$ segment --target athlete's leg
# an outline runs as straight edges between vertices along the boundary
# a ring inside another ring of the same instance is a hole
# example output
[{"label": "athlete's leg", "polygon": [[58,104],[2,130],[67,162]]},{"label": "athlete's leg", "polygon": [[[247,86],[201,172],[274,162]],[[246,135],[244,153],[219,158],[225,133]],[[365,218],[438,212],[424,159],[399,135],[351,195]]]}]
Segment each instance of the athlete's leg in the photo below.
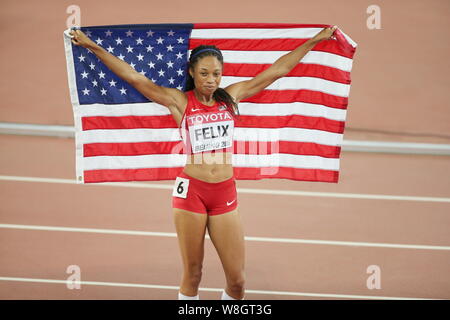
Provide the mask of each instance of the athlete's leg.
[{"label": "athlete's leg", "polygon": [[225,290],[228,295],[235,299],[243,299],[245,294],[244,290],[245,276],[244,270],[245,264],[245,255],[244,234],[240,215],[237,209],[224,214],[214,215],[210,215],[207,222],[208,232],[221,260],[224,270],[227,282],[227,286]]},{"label": "athlete's leg", "polygon": [[197,296],[202,273],[202,265],[204,254],[204,240],[207,220],[208,218],[207,214],[196,213],[180,209],[174,208],[173,207],[174,219],[183,265],[183,273],[180,288],[180,293],[187,296]]}]

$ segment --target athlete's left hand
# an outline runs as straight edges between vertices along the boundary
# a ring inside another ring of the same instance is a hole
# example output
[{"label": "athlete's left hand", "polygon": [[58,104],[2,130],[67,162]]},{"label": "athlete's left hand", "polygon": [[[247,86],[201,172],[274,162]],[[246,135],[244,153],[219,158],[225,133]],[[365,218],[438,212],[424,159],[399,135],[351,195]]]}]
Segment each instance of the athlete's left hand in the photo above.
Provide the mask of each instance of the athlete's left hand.
[{"label": "athlete's left hand", "polygon": [[335,26],[331,27],[325,28],[312,38],[315,42],[319,42],[325,40],[335,39],[335,37],[333,35],[335,31],[337,28],[337,26]]}]

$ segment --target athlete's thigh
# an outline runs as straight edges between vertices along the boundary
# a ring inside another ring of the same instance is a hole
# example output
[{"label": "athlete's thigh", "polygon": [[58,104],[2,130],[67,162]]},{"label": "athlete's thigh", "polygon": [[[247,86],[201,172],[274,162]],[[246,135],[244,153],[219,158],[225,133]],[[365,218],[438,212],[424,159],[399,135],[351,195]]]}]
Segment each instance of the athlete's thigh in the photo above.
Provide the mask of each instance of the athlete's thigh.
[{"label": "athlete's thigh", "polygon": [[208,216],[205,214],[192,212],[177,208],[173,208],[173,212],[175,225],[182,258],[186,268],[200,264],[202,263],[204,254],[204,241]]},{"label": "athlete's thigh", "polygon": [[219,255],[227,277],[239,277],[244,270],[245,260],[245,253],[244,234],[241,217],[237,209],[236,209],[227,213],[208,217],[208,222],[207,226],[209,235]]}]

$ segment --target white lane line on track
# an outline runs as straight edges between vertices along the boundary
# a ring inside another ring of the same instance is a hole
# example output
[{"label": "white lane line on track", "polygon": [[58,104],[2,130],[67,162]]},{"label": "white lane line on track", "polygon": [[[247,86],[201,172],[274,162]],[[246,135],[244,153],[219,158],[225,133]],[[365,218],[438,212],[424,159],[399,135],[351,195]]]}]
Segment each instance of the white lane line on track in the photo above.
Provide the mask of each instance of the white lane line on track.
[{"label": "white lane line on track", "polygon": [[[442,197],[429,197],[407,196],[378,195],[372,194],[339,193],[323,192],[312,192],[302,191],[280,190],[262,189],[242,188],[237,188],[237,193],[261,194],[280,195],[297,196],[320,197],[342,198],[359,199],[382,200],[420,201],[429,202],[439,202],[450,203],[450,198]],[[49,178],[0,175],[0,181],[32,182],[45,183],[76,184],[76,180],[69,179]],[[81,185],[82,187],[97,186],[129,187],[136,188],[163,189],[172,189],[174,185],[168,184],[153,184],[137,182],[115,182],[113,183],[100,183]]]},{"label": "white lane line on track", "polygon": [[[436,299],[423,298],[401,297],[374,296],[339,294],[313,293],[282,291],[250,290],[246,288],[246,293],[251,294],[278,295],[313,297],[332,298],[353,299],[370,299],[393,300],[434,300]],[[179,290],[179,286],[154,285],[148,284],[122,283],[110,282],[80,281],[80,285],[106,286],[117,287],[142,288],[149,289],[156,289]],[[67,285],[67,280],[44,279],[30,278],[6,277],[0,277],[0,281],[30,282],[39,283],[62,284]],[[199,288],[199,291],[212,292],[221,292],[224,288]]]},{"label": "white lane line on track", "polygon": [[[413,245],[407,244],[374,243],[366,242],[338,241],[320,240],[304,239],[282,238],[256,237],[245,236],[245,241],[280,243],[330,245],[340,246],[363,247],[374,247],[385,248],[406,249],[437,250],[450,251],[450,246]],[[49,226],[29,225],[6,224],[0,224],[0,228],[9,229],[34,230],[43,231],[81,232],[87,233],[106,234],[130,235],[137,236],[176,237],[176,233],[123,230],[106,229],[84,228],[60,227]],[[208,235],[206,235],[206,239],[210,239]]]}]

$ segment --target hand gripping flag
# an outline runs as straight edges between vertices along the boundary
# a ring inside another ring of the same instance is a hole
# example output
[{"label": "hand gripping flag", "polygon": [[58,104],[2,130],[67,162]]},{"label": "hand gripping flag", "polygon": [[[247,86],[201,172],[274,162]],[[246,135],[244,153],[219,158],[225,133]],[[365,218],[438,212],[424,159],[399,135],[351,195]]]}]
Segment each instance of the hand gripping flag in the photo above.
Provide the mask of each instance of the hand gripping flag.
[{"label": "hand gripping flag", "polygon": [[[236,179],[255,179],[274,178],[309,181],[338,182],[340,157],[351,81],[350,75],[356,43],[337,28],[334,39],[321,41],[305,56],[291,72],[259,93],[239,103],[240,117],[235,123],[232,162]],[[64,38],[70,94],[74,114],[76,155],[76,174],[78,183],[90,183],[115,181],[174,180],[186,163],[187,156],[178,146],[183,143],[176,123],[167,108],[149,100],[113,73],[89,50],[72,44],[66,32]],[[201,44],[214,45],[221,49],[224,57],[224,66],[221,87],[252,78],[267,68],[283,55],[293,50],[329,25],[238,23],[203,24],[161,24],[82,27],[82,31],[99,45],[159,85],[184,90],[186,81],[189,55],[193,48]]]}]

